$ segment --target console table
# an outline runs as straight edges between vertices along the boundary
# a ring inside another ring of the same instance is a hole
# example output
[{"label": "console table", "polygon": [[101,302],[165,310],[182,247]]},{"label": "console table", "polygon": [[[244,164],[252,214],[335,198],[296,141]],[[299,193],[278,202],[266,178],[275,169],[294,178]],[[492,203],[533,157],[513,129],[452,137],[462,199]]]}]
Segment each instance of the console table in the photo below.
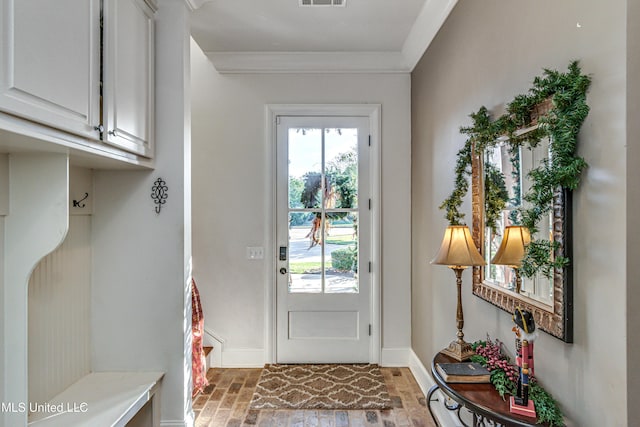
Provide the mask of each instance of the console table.
[{"label": "console table", "polygon": [[455,411],[462,424],[468,427],[460,417],[460,411],[463,407],[469,410],[473,415],[473,426],[535,427],[544,426],[549,424],[536,424],[536,419],[510,413],[508,399],[503,400],[492,384],[486,383],[479,384],[457,383],[446,383],[435,369],[436,363],[453,363],[457,361],[439,352],[432,360],[431,369],[431,374],[436,384],[428,391],[427,398],[428,409],[435,423],[439,425],[431,408],[431,398],[435,391],[440,390],[454,401],[453,405],[444,404],[448,410]]}]

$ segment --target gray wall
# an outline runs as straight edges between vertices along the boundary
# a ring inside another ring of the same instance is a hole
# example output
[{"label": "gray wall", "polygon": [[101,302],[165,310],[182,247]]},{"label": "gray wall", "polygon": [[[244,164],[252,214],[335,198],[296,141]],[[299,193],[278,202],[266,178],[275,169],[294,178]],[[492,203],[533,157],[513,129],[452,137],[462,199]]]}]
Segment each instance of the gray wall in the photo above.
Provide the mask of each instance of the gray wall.
[{"label": "gray wall", "polygon": [[[628,232],[627,237],[627,334],[627,361],[628,371],[627,396],[637,396],[640,391],[640,375],[635,367],[640,360],[636,344],[640,339],[640,312],[637,308],[640,304],[640,290],[638,277],[640,277],[640,233],[635,232],[640,204],[640,170],[637,166],[640,155],[640,122],[637,117],[640,107],[640,2],[634,1],[628,1],[627,10],[627,179],[627,228]],[[628,404],[628,420],[640,420],[640,405]]]},{"label": "gray wall", "polygon": [[[412,264],[412,346],[419,358],[427,367],[434,353],[455,337],[455,290],[453,273],[444,267],[429,264],[439,245],[446,222],[438,206],[453,188],[453,171],[457,150],[465,143],[458,127],[471,124],[468,114],[484,105],[497,115],[503,112],[504,104],[530,88],[533,77],[542,73],[542,67],[564,70],[571,60],[579,59],[584,72],[594,77],[587,100],[592,110],[581,131],[578,151],[589,164],[580,189],[574,193],[574,232],[575,344],[566,344],[544,333],[540,335],[536,347],[536,373],[543,386],[558,399],[572,426],[627,426],[627,373],[626,338],[627,274],[625,237],[627,230],[627,165],[626,95],[626,1],[543,0],[534,2],[495,0],[459,2],[412,75]],[[470,341],[490,335],[509,344],[513,342],[510,315],[471,295],[471,274],[465,271],[463,290],[466,338]],[[470,221],[470,202],[468,197],[465,208]]]},{"label": "gray wall", "polygon": [[[271,177],[273,148],[266,134],[265,109],[266,104],[350,104],[381,103],[381,151],[382,281],[382,345],[392,353],[397,349],[407,352],[410,346],[410,209],[410,74],[219,74],[197,44],[192,41],[193,227],[194,276],[201,295],[206,328],[225,340],[222,357],[224,366],[262,365],[269,356],[265,354],[265,289],[272,286],[273,277],[268,275],[269,249],[276,247],[270,235],[273,226],[270,209],[273,189]],[[252,261],[246,259],[246,246],[264,246],[267,252],[264,260]]]}]

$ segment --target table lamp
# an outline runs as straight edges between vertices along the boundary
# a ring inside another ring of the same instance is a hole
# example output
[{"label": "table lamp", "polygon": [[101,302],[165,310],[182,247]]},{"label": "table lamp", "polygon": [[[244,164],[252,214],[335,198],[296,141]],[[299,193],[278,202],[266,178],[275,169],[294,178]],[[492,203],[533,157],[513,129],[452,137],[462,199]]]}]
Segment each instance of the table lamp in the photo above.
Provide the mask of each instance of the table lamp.
[{"label": "table lamp", "polygon": [[506,226],[502,241],[498,251],[490,262],[495,265],[506,265],[513,268],[516,276],[516,288],[515,292],[519,294],[521,290],[521,286],[522,282],[519,270],[522,264],[522,260],[524,256],[526,248],[531,242],[530,233],[527,227],[521,226]]},{"label": "table lamp", "polygon": [[440,249],[431,263],[441,265],[446,265],[454,271],[456,276],[457,292],[457,312],[456,316],[457,326],[457,339],[451,342],[447,348],[440,352],[447,355],[458,361],[462,361],[466,360],[472,356],[474,352],[470,344],[464,341],[463,327],[464,323],[461,293],[462,277],[462,273],[464,269],[470,266],[480,266],[486,264],[483,258],[478,251],[473,241],[468,227],[461,225],[448,226],[445,231],[443,240]]}]

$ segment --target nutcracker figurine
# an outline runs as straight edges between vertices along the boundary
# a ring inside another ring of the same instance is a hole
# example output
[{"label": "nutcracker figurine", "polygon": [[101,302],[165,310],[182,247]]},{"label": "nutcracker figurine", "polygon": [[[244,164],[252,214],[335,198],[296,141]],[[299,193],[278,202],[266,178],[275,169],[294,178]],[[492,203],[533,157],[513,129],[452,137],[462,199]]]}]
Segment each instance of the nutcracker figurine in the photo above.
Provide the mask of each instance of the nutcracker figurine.
[{"label": "nutcracker figurine", "polygon": [[529,399],[529,378],[534,375],[534,342],[537,336],[532,313],[517,307],[512,317],[515,324],[512,330],[516,333],[515,343],[516,347],[516,361],[519,371],[516,396],[512,396],[510,400],[510,412],[531,417],[536,417],[535,407],[533,401]]}]

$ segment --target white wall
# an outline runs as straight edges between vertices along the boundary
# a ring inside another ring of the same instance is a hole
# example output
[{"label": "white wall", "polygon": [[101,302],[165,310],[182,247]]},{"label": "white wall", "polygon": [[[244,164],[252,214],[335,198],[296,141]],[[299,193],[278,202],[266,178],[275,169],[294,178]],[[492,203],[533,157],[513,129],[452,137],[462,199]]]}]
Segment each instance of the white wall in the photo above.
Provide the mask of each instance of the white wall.
[{"label": "white wall", "polygon": [[[3,289],[0,293],[0,307],[4,307],[5,269],[5,247],[4,249],[6,215],[8,215],[10,207],[9,197],[10,187],[9,180],[10,176],[9,163],[9,159],[7,154],[0,154],[0,237],[2,244],[0,244],[0,289]],[[0,316],[0,343],[2,343],[0,349],[0,366],[5,366],[4,348],[5,326],[4,316]],[[5,397],[5,392],[3,388],[0,388],[0,401],[4,401]],[[3,372],[2,377],[4,382],[4,371],[0,368],[0,372]],[[0,417],[0,426],[5,420]]]},{"label": "white wall", "polygon": [[265,104],[341,104],[381,103],[382,107],[382,299],[383,348],[410,348],[410,79],[408,74],[363,75],[349,74],[314,75],[310,74],[219,74],[196,44],[192,42],[192,84],[194,275],[200,290],[205,318],[205,326],[225,340],[223,352],[227,353],[227,361],[231,363],[233,353],[243,358],[247,364],[262,364],[265,359],[264,296],[266,287],[271,285],[273,278],[266,275],[268,261],[248,261],[244,250],[248,246],[273,247],[274,243],[266,240],[272,227],[265,215],[273,195],[264,191],[270,178],[272,147],[267,146],[265,134]]},{"label": "white wall", "polygon": [[[191,355],[186,332],[190,332],[191,313],[186,310],[190,301],[187,284],[190,272],[190,213],[189,164],[190,160],[189,117],[189,33],[187,8],[181,0],[159,0],[156,18],[156,144],[155,167],[154,171],[94,171],[95,194],[92,238],[93,275],[92,294],[92,371],[165,371],[161,389],[161,417],[163,426],[184,426],[188,424],[191,410],[190,369]],[[168,199],[158,215],[150,194],[154,181],[161,176],[168,186]]]},{"label": "white wall", "polygon": [[[536,345],[536,373],[539,381],[558,399],[571,424],[585,427],[634,425],[626,418],[627,406],[634,398],[627,394],[627,369],[634,370],[627,362],[626,321],[627,284],[625,236],[627,232],[626,188],[627,182],[625,118],[626,110],[626,1],[620,0],[607,2],[570,0],[562,1],[512,2],[501,0],[459,2],[412,75],[413,151],[412,179],[413,189],[413,349],[427,367],[434,353],[455,337],[455,291],[453,274],[445,268],[428,264],[438,248],[446,222],[438,206],[453,188],[453,167],[457,151],[465,143],[458,127],[471,124],[468,114],[485,105],[490,111],[501,113],[504,103],[529,89],[534,76],[541,74],[544,67],[565,70],[571,60],[579,58],[583,71],[594,78],[587,100],[591,111],[580,133],[578,151],[588,163],[580,189],[574,193],[574,344],[566,344],[542,332]],[[509,344],[513,341],[509,314],[471,295],[471,274],[467,271],[463,278],[465,337],[470,341],[485,337],[486,333]],[[471,216],[468,196],[465,210],[469,221]]]},{"label": "white wall", "polygon": [[[627,140],[627,230],[634,230],[637,226],[637,213],[640,209],[640,170],[637,166],[640,159],[640,122],[637,118],[640,111],[640,2],[634,1],[627,1]],[[640,312],[637,308],[640,304],[640,286],[638,286],[638,277],[640,277],[640,233],[630,231],[627,235],[627,366],[632,368],[627,371],[627,396],[637,396],[640,392],[640,372],[634,368],[640,361],[640,356],[636,344],[640,339]],[[640,405],[629,404],[627,410],[628,420],[640,420]]]},{"label": "white wall", "polygon": [[[3,329],[2,347],[4,363],[0,368],[3,387],[0,393],[0,402],[28,402],[28,360],[27,356],[28,344],[28,299],[27,295],[29,279],[38,262],[62,243],[68,230],[69,209],[68,204],[69,182],[69,161],[67,156],[62,154],[16,153],[9,155],[9,211],[4,221],[4,277],[2,283],[2,304]],[[27,416],[26,412],[3,411],[0,415],[0,425],[7,426],[26,425]]]},{"label": "white wall", "polygon": [[90,314],[91,262],[91,215],[71,215],[69,219],[69,229],[63,244],[42,260],[34,270],[29,280],[28,299],[28,393],[30,402],[44,402],[48,401],[85,375],[90,374],[91,362]]},{"label": "white wall", "polygon": [[[39,262],[30,277],[28,288],[28,394],[30,402],[46,402],[91,371],[90,307],[91,271],[91,224],[93,185],[91,170],[72,166],[69,170],[69,228],[64,241],[58,248]],[[74,201],[84,199],[83,201],[74,206]]]},{"label": "white wall", "polygon": [[9,158],[8,154],[0,154],[0,215],[4,216],[9,213],[9,178],[10,174],[9,167]]}]

